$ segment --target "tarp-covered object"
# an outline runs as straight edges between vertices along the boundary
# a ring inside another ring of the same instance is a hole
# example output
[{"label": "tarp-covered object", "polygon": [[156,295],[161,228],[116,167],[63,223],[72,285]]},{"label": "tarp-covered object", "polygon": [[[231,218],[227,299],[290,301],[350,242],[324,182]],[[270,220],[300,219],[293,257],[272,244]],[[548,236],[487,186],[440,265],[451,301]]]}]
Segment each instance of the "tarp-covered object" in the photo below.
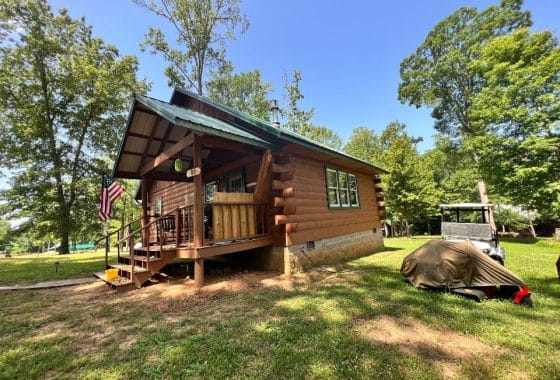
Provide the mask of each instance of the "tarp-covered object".
[{"label": "tarp-covered object", "polygon": [[432,288],[456,289],[470,287],[506,286],[517,286],[522,287],[526,285],[523,280],[479,250],[470,241],[454,242],[442,240],[431,240],[404,258],[401,269],[401,273],[414,287],[427,289]]}]

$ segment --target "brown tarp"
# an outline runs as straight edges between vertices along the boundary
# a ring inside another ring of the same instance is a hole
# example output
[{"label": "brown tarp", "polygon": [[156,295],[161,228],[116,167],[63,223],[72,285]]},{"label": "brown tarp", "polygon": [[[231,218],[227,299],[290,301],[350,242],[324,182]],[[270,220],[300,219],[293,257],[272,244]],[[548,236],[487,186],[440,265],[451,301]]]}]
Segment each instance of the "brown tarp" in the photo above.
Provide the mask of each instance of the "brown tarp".
[{"label": "brown tarp", "polygon": [[502,285],[524,286],[526,282],[482,252],[468,241],[458,242],[453,242],[442,240],[431,240],[404,258],[401,268],[401,272],[408,281],[417,288],[442,288],[453,289],[469,287],[478,287]]}]

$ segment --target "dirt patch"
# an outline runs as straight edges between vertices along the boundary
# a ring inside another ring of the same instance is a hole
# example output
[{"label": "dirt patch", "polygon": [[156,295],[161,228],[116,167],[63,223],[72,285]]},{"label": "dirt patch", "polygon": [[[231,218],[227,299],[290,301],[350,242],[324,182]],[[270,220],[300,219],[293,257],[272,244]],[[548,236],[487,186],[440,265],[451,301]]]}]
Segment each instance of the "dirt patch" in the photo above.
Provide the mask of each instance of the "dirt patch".
[{"label": "dirt patch", "polygon": [[374,321],[362,322],[357,325],[357,331],[365,339],[373,343],[386,345],[397,349],[405,353],[416,357],[437,367],[444,378],[451,378],[457,376],[463,364],[477,360],[482,363],[487,360],[491,360],[500,354],[501,350],[482,342],[474,337],[462,335],[450,330],[438,329],[428,326],[419,321],[411,319],[400,319],[390,316],[382,316]]}]

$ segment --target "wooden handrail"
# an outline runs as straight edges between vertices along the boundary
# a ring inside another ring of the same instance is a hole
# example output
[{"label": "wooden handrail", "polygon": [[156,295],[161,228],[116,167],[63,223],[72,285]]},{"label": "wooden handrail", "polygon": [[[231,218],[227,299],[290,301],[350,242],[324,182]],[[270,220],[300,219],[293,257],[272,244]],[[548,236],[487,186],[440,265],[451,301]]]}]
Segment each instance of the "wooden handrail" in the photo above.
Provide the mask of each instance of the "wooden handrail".
[{"label": "wooden handrail", "polygon": [[128,227],[134,223],[141,221],[139,217],[138,219],[134,220],[119,228],[103,236],[95,241],[94,244],[96,244],[101,241],[105,239],[106,239],[107,236],[111,236]]},{"label": "wooden handrail", "polygon": [[120,243],[127,240],[131,236],[136,234],[141,231],[148,228],[156,223],[157,223],[162,219],[171,215],[179,209],[179,207],[176,207],[170,211],[158,217],[154,220],[150,222],[138,229],[133,231],[127,236],[118,241],[118,243]]}]

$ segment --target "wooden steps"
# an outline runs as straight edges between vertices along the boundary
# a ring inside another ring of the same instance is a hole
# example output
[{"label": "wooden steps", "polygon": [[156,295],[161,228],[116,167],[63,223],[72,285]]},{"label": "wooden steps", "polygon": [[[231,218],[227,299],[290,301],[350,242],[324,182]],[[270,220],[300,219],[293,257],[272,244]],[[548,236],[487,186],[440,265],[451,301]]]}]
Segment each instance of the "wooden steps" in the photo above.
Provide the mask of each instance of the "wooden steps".
[{"label": "wooden steps", "polygon": [[118,277],[115,279],[111,280],[107,280],[105,272],[97,272],[93,275],[106,283],[114,289],[121,290],[125,290],[132,289],[134,285],[133,281],[125,277]]},{"label": "wooden steps", "polygon": [[[162,260],[161,257],[154,256],[147,258],[146,256],[136,255],[135,254],[134,260],[137,261],[147,262],[146,261],[152,262]],[[129,260],[131,259],[131,255],[121,255],[120,257],[123,259]]]},{"label": "wooden steps", "polygon": [[[124,264],[111,264],[110,267],[113,268],[120,270],[118,271],[128,272],[128,273],[132,272],[132,265]],[[134,273],[139,273],[148,272],[150,271],[146,268],[134,265]]]},{"label": "wooden steps", "polygon": [[145,251],[156,252],[160,252],[161,250],[161,248],[163,248],[163,251],[176,249],[175,248],[175,244],[170,245],[169,243],[168,245],[164,245],[163,247],[160,247],[160,245],[151,245],[148,247],[135,248],[134,250],[136,251],[140,251],[147,252]]}]

